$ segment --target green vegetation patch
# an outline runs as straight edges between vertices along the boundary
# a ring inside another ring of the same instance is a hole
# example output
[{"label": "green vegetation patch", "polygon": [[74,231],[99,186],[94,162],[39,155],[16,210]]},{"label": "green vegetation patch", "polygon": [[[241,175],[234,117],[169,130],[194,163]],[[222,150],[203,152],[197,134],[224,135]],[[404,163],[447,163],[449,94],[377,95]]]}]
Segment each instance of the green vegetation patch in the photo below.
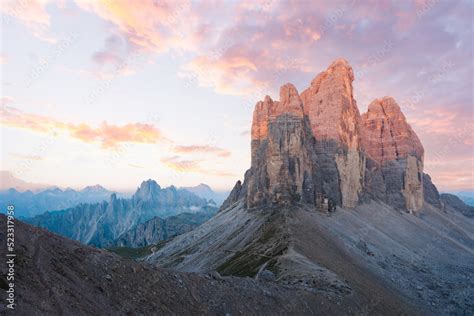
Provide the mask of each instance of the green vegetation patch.
[{"label": "green vegetation patch", "polygon": [[105,249],[111,252],[115,253],[125,258],[132,259],[134,260],[142,258],[149,255],[163,247],[165,245],[167,241],[161,241],[157,244],[149,245],[148,246],[135,248],[131,247],[112,247]]}]

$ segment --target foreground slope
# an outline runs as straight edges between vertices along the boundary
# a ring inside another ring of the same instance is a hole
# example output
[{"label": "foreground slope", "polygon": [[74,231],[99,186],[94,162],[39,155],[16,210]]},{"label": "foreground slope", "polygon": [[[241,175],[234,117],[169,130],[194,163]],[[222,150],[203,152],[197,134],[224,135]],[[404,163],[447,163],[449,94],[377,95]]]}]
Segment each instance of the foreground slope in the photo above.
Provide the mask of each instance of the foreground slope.
[{"label": "foreground slope", "polygon": [[[271,282],[260,281],[247,278],[221,277],[217,274],[191,274],[155,268],[145,264],[123,259],[107,251],[88,247],[38,228],[17,221],[15,229],[16,233],[16,276],[15,283],[17,306],[14,314],[23,315],[48,314],[61,315],[75,315],[198,314],[350,314],[362,311],[351,296],[343,297],[314,293],[298,288],[290,286],[281,287]],[[389,306],[375,306],[367,311],[375,313],[388,312],[396,315],[405,311],[393,304]],[[0,214],[0,242],[5,243],[5,216]],[[3,290],[6,286],[6,266],[2,260],[0,284]],[[5,291],[1,291],[0,313],[5,311]],[[0,247],[0,256],[5,257],[5,248]]]},{"label": "foreground slope", "polygon": [[352,296],[361,304],[367,306],[379,305],[384,306],[394,301],[403,306],[414,306],[429,313],[444,314],[474,311],[474,305],[470,299],[474,296],[474,221],[449,207],[442,211],[428,205],[422,212],[415,215],[399,212],[384,204],[375,202],[350,210],[338,208],[335,213],[327,214],[317,212],[302,205],[283,209],[267,209],[254,212],[242,209],[240,204],[218,214],[209,221],[191,232],[177,237],[147,259],[161,266],[174,268],[184,271],[206,272],[216,270],[225,275],[249,276],[257,279],[264,278],[282,284],[298,285],[310,291]]}]

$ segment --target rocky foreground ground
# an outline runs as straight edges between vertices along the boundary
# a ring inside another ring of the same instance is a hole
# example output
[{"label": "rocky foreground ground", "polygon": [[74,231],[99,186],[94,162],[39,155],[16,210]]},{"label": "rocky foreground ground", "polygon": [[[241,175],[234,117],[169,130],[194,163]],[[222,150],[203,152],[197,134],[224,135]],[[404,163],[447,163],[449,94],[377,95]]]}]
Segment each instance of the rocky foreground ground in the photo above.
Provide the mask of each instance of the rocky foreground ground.
[{"label": "rocky foreground ground", "polygon": [[[174,314],[248,315],[261,314],[273,315],[281,314],[354,314],[363,311],[377,313],[399,314],[407,312],[407,306],[398,306],[396,301],[379,304],[369,307],[359,305],[354,296],[327,292],[316,293],[291,285],[282,286],[270,281],[233,277],[221,277],[217,273],[205,274],[176,272],[125,259],[104,250],[88,247],[21,222],[16,222],[16,275],[15,284],[17,305],[14,314],[20,315],[101,315]],[[5,216],[1,215],[0,220],[0,242],[5,245]],[[6,265],[2,259],[1,270],[1,288],[6,288]],[[1,291],[1,313],[12,314],[5,306],[5,292]],[[5,248],[1,246],[0,257],[5,258]]]}]

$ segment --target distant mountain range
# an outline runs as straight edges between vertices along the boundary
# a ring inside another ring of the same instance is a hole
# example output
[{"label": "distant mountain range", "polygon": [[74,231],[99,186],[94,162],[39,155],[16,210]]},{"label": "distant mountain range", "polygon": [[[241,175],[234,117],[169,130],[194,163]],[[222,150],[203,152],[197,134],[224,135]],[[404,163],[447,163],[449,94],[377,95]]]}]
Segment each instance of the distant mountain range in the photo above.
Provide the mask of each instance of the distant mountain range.
[{"label": "distant mountain range", "polygon": [[75,206],[81,203],[95,203],[108,200],[113,192],[106,189],[98,184],[94,186],[89,186],[79,191],[74,190],[69,188],[64,190],[57,188],[50,188],[34,192],[30,190],[22,192],[14,188],[11,188],[0,192],[0,205],[4,210],[7,204],[11,204],[15,205],[16,213],[16,217],[32,217],[43,213],[47,211],[59,210]]},{"label": "distant mountain range", "polygon": [[111,246],[115,240],[138,225],[156,217],[164,218],[184,213],[195,213],[214,214],[218,209],[216,204],[208,201],[185,189],[178,189],[173,186],[162,188],[153,180],[147,180],[142,183],[131,199],[118,198],[116,194],[112,194],[109,200],[93,204],[80,204],[74,207],[59,211],[49,212],[25,220],[36,226],[42,227],[66,237],[99,247]]},{"label": "distant mountain range", "polygon": [[185,189],[194,193],[199,196],[208,200],[213,200],[219,206],[222,204],[229,194],[229,191],[217,192],[213,190],[212,190],[210,186],[206,184],[202,183],[198,185],[193,187],[182,187]]}]

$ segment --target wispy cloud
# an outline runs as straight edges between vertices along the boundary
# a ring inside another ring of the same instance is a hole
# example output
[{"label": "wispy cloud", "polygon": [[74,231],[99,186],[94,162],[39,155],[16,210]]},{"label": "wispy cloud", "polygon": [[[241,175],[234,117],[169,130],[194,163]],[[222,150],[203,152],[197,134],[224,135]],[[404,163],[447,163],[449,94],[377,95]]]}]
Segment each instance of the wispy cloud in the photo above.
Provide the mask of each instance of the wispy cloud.
[{"label": "wispy cloud", "polygon": [[231,155],[230,151],[224,149],[219,147],[207,145],[191,145],[187,146],[175,146],[174,148],[174,152],[183,154],[190,153],[195,153],[214,154],[218,156],[219,157],[228,157]]},{"label": "wispy cloud", "polygon": [[[31,30],[32,34],[38,38],[47,42],[53,43],[57,42],[55,38],[48,34],[48,30],[50,26],[50,16],[46,9],[48,4],[53,2],[50,0],[29,0],[25,1],[2,1],[0,8],[0,12],[11,18],[14,18],[18,20]],[[5,23],[11,23],[8,19]]]},{"label": "wispy cloud", "polygon": [[165,164],[169,168],[176,171],[181,172],[187,172],[198,173],[217,176],[222,177],[235,177],[235,174],[224,171],[204,168],[201,166],[202,160],[194,160],[184,159],[179,156],[172,156],[170,157],[165,157],[161,158],[161,162]]},{"label": "wispy cloud", "polygon": [[131,123],[120,126],[108,123],[105,121],[95,128],[86,123],[79,123],[77,124],[64,122],[50,117],[27,113],[21,111],[12,107],[5,106],[0,110],[1,118],[0,123],[6,127],[29,130],[30,131],[44,134],[53,131],[59,133],[64,132],[72,138],[87,143],[99,143],[104,149],[113,148],[122,143],[127,143],[150,144],[166,141],[159,129],[152,125],[141,123]]},{"label": "wispy cloud", "polygon": [[191,2],[178,0],[174,1],[137,1],[133,2],[125,1],[109,1],[81,0],[77,2],[78,6],[88,11],[92,12],[115,25],[128,42],[137,49],[142,49],[155,52],[163,52],[173,49],[182,49],[189,50],[195,45],[197,39],[192,35],[197,33],[194,22],[194,16],[191,11]]}]

